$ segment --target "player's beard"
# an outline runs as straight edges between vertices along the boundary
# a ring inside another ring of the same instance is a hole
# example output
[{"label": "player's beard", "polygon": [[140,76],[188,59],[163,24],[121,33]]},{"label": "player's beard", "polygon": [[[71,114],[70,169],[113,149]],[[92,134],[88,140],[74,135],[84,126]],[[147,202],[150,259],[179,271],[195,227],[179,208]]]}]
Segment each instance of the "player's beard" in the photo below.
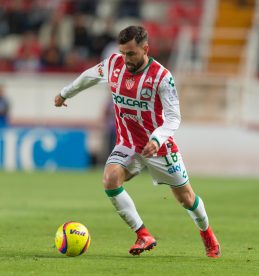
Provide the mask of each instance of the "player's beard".
[{"label": "player's beard", "polygon": [[[145,61],[143,57],[137,64],[129,63],[131,62],[126,63],[127,68],[129,72],[134,73],[143,65]],[[130,68],[127,66],[130,65]]]}]

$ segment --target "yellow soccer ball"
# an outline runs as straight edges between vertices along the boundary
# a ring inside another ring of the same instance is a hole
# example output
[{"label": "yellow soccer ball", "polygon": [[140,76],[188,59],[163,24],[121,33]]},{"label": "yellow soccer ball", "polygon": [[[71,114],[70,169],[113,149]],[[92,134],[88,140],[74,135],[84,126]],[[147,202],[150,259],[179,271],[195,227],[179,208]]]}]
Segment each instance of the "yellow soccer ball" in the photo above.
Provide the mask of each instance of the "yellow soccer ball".
[{"label": "yellow soccer ball", "polygon": [[56,233],[55,240],[55,244],[57,248],[61,253],[71,257],[73,257],[81,255],[85,252],[86,252],[90,245],[91,240],[89,232],[87,228],[82,224],[78,222],[76,222],[70,221],[63,224],[59,227]]}]

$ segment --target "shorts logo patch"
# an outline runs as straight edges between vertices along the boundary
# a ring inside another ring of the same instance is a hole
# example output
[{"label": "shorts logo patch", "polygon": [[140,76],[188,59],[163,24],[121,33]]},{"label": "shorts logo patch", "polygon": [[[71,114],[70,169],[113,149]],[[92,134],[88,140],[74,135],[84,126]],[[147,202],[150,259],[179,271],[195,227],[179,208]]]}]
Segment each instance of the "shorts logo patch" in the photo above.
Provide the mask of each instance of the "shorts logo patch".
[{"label": "shorts logo patch", "polygon": [[177,166],[172,166],[169,168],[168,169],[168,173],[171,174],[178,172],[181,172],[181,166],[179,165],[175,165]]},{"label": "shorts logo patch", "polygon": [[110,156],[116,156],[124,158],[128,157],[128,155],[118,151],[113,151],[115,152],[112,152]]},{"label": "shorts logo patch", "polygon": [[120,115],[120,117],[126,119],[124,118],[130,119],[136,122],[140,121],[141,119],[136,115],[124,113],[121,112]]}]

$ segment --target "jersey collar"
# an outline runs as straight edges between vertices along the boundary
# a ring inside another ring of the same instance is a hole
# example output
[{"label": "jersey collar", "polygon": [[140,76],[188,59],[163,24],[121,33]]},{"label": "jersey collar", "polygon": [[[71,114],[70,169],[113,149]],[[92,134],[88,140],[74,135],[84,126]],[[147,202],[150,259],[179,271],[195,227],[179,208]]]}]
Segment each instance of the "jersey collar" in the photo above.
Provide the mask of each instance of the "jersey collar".
[{"label": "jersey collar", "polygon": [[153,61],[154,59],[151,57],[149,57],[149,60],[147,64],[141,71],[135,72],[130,72],[134,75],[136,75],[142,73],[147,69],[145,68],[148,68]]}]

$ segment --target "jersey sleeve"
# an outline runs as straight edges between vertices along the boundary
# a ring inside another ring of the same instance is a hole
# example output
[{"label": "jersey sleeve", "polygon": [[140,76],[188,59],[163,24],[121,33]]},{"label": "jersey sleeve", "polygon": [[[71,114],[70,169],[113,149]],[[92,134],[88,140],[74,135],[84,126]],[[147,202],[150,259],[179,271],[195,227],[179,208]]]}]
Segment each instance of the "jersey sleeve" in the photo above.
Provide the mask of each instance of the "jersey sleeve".
[{"label": "jersey sleeve", "polygon": [[164,114],[164,121],[162,125],[153,131],[150,137],[150,140],[156,140],[159,144],[160,148],[163,143],[167,141],[168,138],[174,135],[175,130],[177,130],[180,124],[181,120],[179,101],[177,92],[173,78],[169,71],[162,80],[159,86],[158,91],[163,108]]},{"label": "jersey sleeve", "polygon": [[104,60],[95,66],[90,68],[85,71],[77,78],[71,83],[64,87],[61,91],[60,95],[64,98],[70,98],[74,96],[81,91],[93,86],[99,83],[107,83],[108,81],[108,74],[109,60],[110,58]]}]

